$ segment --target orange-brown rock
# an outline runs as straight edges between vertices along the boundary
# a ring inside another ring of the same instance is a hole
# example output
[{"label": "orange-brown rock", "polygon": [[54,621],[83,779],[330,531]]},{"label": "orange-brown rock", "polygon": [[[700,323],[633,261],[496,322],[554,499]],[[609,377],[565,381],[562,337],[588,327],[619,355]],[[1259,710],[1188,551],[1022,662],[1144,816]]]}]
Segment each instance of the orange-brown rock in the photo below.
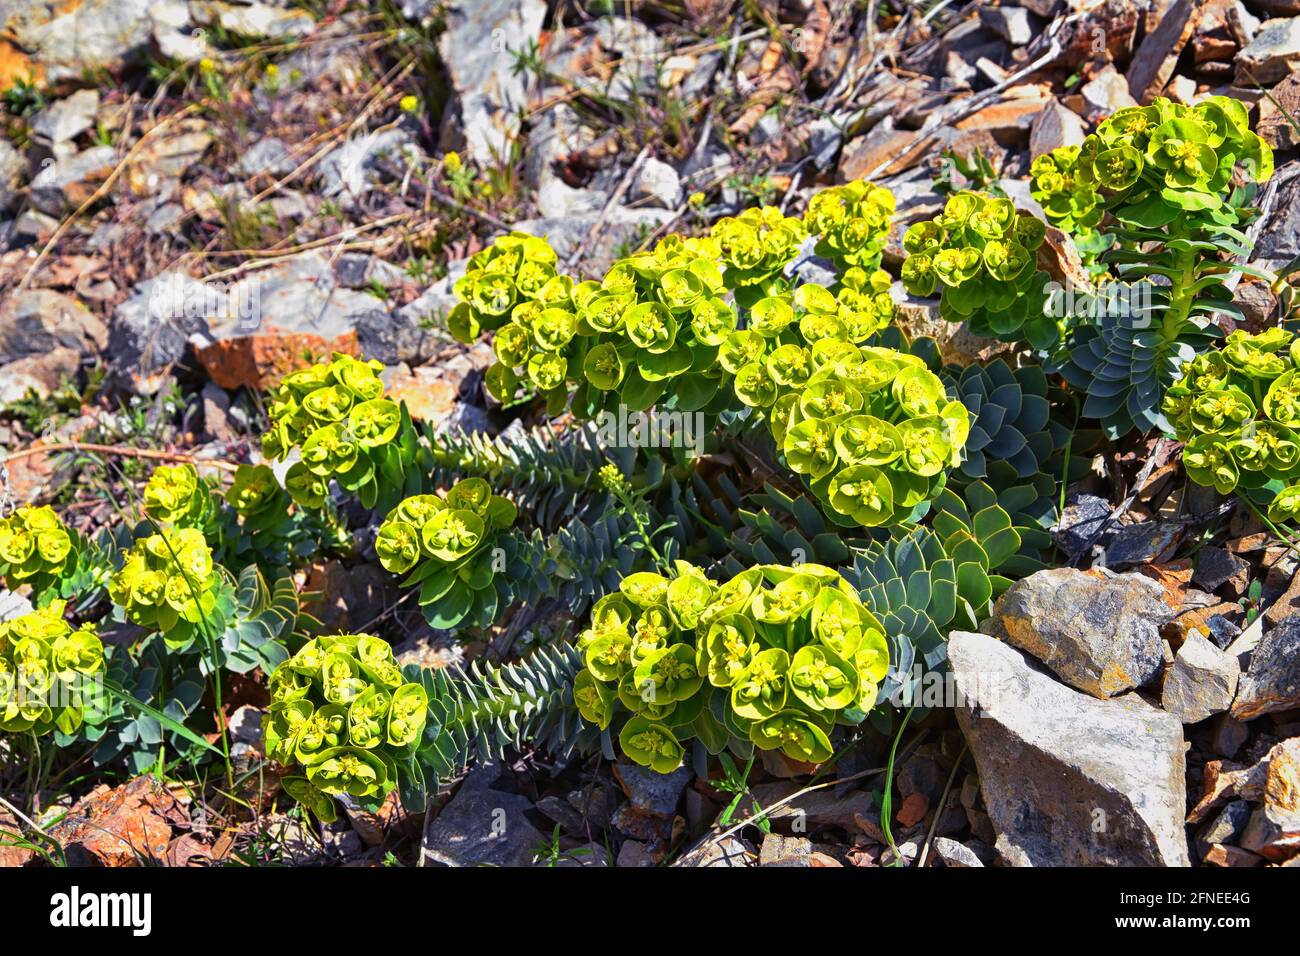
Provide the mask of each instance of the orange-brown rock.
[{"label": "orange-brown rock", "polygon": [[349,330],[330,340],[310,334],[277,331],[273,325],[254,334],[222,340],[196,350],[198,358],[214,382],[227,390],[242,387],[261,390],[274,386],[286,375],[304,364],[327,359],[335,351],[355,355],[360,353],[356,330]]},{"label": "orange-brown rock", "polygon": [[62,845],[70,865],[99,865],[111,867],[130,867],[165,861],[173,835],[173,827],[189,824],[188,817],[172,794],[153,777],[138,777],[113,789],[102,785],[78,802],[71,812],[50,831],[50,835]]}]

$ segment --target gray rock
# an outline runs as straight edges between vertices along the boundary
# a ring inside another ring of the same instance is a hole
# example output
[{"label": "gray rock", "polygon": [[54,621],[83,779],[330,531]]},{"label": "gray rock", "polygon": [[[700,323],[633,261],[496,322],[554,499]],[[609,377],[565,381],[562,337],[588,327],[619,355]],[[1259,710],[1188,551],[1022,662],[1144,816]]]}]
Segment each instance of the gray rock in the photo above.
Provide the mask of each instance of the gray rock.
[{"label": "gray rock", "polygon": [[1079,90],[1084,101],[1087,118],[1091,121],[1095,121],[1120,109],[1138,105],[1130,93],[1127,79],[1112,65],[1108,65]]},{"label": "gray rock", "polygon": [[566,833],[576,836],[584,835],[585,826],[582,814],[572,807],[567,800],[557,795],[552,794],[539,799],[536,805],[537,809],[560,826]]},{"label": "gray rock", "polygon": [[1196,631],[1190,631],[1180,648],[1171,667],[1165,675],[1161,702],[1164,709],[1185,724],[1193,724],[1219,713],[1226,712],[1231,705],[1238,686],[1240,668],[1235,657],[1226,654]]},{"label": "gray rock", "polygon": [[1281,167],[1275,172],[1274,177],[1280,184],[1273,212],[1266,225],[1261,232],[1251,261],[1289,260],[1300,254],[1300,164],[1294,161]]},{"label": "gray rock", "polygon": [[117,384],[128,385],[141,394],[153,394],[162,386],[166,371],[183,357],[191,337],[205,337],[210,334],[209,316],[226,314],[228,306],[224,291],[202,283],[181,272],[171,270],[137,284],[131,296],[116,307],[109,325],[108,355],[111,367],[111,377]]},{"label": "gray rock", "polygon": [[607,204],[608,194],[603,190],[570,186],[556,171],[558,164],[566,157],[593,144],[596,136],[591,129],[582,124],[576,112],[565,103],[543,113],[529,133],[529,146],[525,161],[525,173],[528,181],[536,191],[536,203],[540,215],[549,219],[596,214]]},{"label": "gray rock", "polygon": [[1209,591],[1215,590],[1232,580],[1234,594],[1239,594],[1244,591],[1248,583],[1250,564],[1239,556],[1220,547],[1206,546],[1197,553],[1192,579],[1194,585]]},{"label": "gray rock", "polygon": [[983,795],[1002,859],[1014,866],[1088,865],[1188,866],[1189,860],[1183,821],[1185,802],[1184,742],[1179,721],[1132,696],[1103,702],[1063,686],[1037,668],[1020,652],[985,635],[954,631],[949,640],[948,655],[957,697],[957,718],[976,762]]},{"label": "gray rock", "polygon": [[1039,571],[1013,584],[998,601],[992,616],[981,630],[1035,656],[1069,684],[1103,699],[1147,684],[1159,675],[1162,663],[1160,627],[1174,616],[1163,596],[1163,589],[1151,579],[1134,573],[1102,578],[1099,573],[1062,568]]},{"label": "gray rock", "polygon": [[671,165],[649,156],[643,164],[631,188],[632,199],[647,199],[664,208],[674,209],[682,203],[682,185],[677,171]]},{"label": "gray rock", "polygon": [[29,189],[29,201],[37,210],[52,216],[60,216],[77,208],[112,171],[118,160],[117,150],[111,146],[97,146],[58,160],[50,160],[31,181]]},{"label": "gray rock", "polygon": [[1232,716],[1240,720],[1251,720],[1262,715],[1300,707],[1300,615],[1286,618],[1275,626],[1261,639],[1251,655],[1248,671],[1241,678],[1236,699],[1232,707]]},{"label": "gray rock", "polygon": [[193,63],[212,55],[213,51],[207,41],[207,32],[193,29],[188,4],[182,0],[155,0],[150,9],[153,40],[164,57],[187,63]]},{"label": "gray rock", "polygon": [[677,867],[748,867],[757,865],[757,854],[753,845],[748,841],[734,834],[720,839],[715,832],[706,835],[670,865]]},{"label": "gray rock", "polygon": [[228,302],[226,310],[215,317],[211,324],[213,337],[218,340],[241,337],[261,328],[314,334],[330,341],[354,328],[360,329],[369,313],[378,310],[388,319],[382,302],[366,292],[343,288],[337,281],[328,256],[317,252],[307,252],[278,261],[272,266],[252,273],[224,289]]},{"label": "gray rock", "polygon": [[459,114],[459,129],[464,133],[467,158],[487,167],[506,157],[519,128],[519,111],[528,104],[528,76],[514,71],[514,51],[522,50],[538,40],[548,6],[541,0],[453,0],[445,6],[446,27],[438,41],[443,63],[447,66],[458,109],[447,111]]},{"label": "gray rock", "polygon": [[1220,614],[1216,614],[1207,619],[1206,623],[1209,630],[1209,637],[1216,646],[1226,650],[1242,632],[1238,626],[1227,618]]},{"label": "gray rock", "polygon": [[326,197],[337,197],[340,205],[349,210],[356,208],[356,203],[369,192],[382,184],[382,177],[378,168],[382,160],[390,159],[400,164],[420,164],[425,156],[409,131],[402,126],[365,133],[336,148],[320,160],[318,167],[322,179],[321,194]]},{"label": "gray rock", "polygon": [[362,353],[390,365],[404,362],[417,365],[430,359],[449,344],[449,335],[440,328],[430,328],[388,312],[381,308],[372,308],[349,316],[356,328]]},{"label": "gray rock", "polygon": [[431,817],[424,830],[422,848],[424,861],[453,866],[530,866],[539,845],[549,842],[549,836],[536,828],[524,815],[534,807],[526,797],[496,789],[494,785],[501,772],[500,765],[486,764],[472,770],[456,793],[436,817]]},{"label": "gray rock", "polygon": [[95,355],[107,345],[108,330],[100,318],[71,297],[46,289],[34,289],[13,293],[0,307],[0,365],[28,356],[43,354],[57,347],[73,349],[85,355]]},{"label": "gray rock", "polygon": [[1257,83],[1267,86],[1283,80],[1291,73],[1300,68],[1300,16],[1266,20],[1250,44],[1238,52],[1235,59],[1236,69],[1236,81],[1239,85],[1253,87]]},{"label": "gray rock", "polygon": [[1080,493],[1073,493],[1067,497],[1065,508],[1057,525],[1052,531],[1054,542],[1072,559],[1084,553],[1091,543],[1098,543],[1105,540],[1104,528],[1109,520],[1112,508],[1109,502],[1095,495]]},{"label": "gray rock", "polygon": [[99,107],[99,92],[94,89],[82,89],[61,100],[54,102],[33,116],[30,123],[32,132],[51,143],[58,143],[71,140],[94,125],[95,117]]},{"label": "gray rock", "polygon": [[634,806],[645,811],[663,816],[671,816],[676,812],[682,793],[695,775],[689,766],[683,766],[668,774],[662,774],[621,758],[614,766],[614,774]]},{"label": "gray rock", "polygon": [[985,865],[975,852],[963,844],[953,839],[946,837],[938,837],[931,843],[931,851],[934,859],[942,866],[960,868],[981,868]]},{"label": "gray rock", "polygon": [[1152,520],[1118,526],[1109,536],[1100,561],[1102,566],[1115,570],[1123,570],[1167,560],[1172,554],[1182,536],[1183,527],[1180,523]]},{"label": "gray rock", "polygon": [[262,725],[262,718],[265,712],[261,709],[252,705],[243,705],[236,709],[229,719],[228,729],[231,737],[234,741],[253,746],[260,746],[263,740]]},{"label": "gray rock", "polygon": [[287,145],[277,137],[267,137],[256,141],[239,159],[236,165],[236,170],[239,175],[247,177],[263,174],[278,178],[286,175],[296,167],[297,163],[293,158]]},{"label": "gray rock", "polygon": [[1083,142],[1085,135],[1084,123],[1079,116],[1058,101],[1052,100],[1034,120],[1030,132],[1030,153],[1035,156],[1050,152],[1054,149],[1065,146],[1077,146]]},{"label": "gray rock", "polygon": [[1213,844],[1233,844],[1246,827],[1251,817],[1251,806],[1246,800],[1236,800],[1227,804],[1213,820],[1200,830],[1196,837],[1199,856],[1203,859]]}]

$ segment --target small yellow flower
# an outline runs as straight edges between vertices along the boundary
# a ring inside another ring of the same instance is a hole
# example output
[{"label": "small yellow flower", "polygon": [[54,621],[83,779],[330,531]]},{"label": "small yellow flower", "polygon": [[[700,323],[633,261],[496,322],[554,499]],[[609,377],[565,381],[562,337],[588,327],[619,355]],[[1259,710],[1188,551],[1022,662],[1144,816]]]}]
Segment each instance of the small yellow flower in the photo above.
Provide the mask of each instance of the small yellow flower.
[{"label": "small yellow flower", "polygon": [[449,151],[443,155],[443,166],[446,171],[451,172],[457,172],[463,165],[461,157],[459,153],[455,151]]},{"label": "small yellow flower", "polygon": [[279,67],[275,64],[268,64],[265,68],[264,73],[267,78],[273,80],[279,77]]},{"label": "small yellow flower", "polygon": [[202,73],[211,73],[217,71],[217,65],[211,58],[205,57],[199,61],[199,68]]},{"label": "small yellow flower", "polygon": [[689,197],[688,201],[690,206],[694,208],[698,208],[703,206],[706,200],[705,194],[700,191],[694,191]]},{"label": "small yellow flower", "polygon": [[419,99],[414,95],[407,95],[402,97],[399,102],[399,106],[402,111],[408,113],[412,113],[416,112],[419,106]]}]

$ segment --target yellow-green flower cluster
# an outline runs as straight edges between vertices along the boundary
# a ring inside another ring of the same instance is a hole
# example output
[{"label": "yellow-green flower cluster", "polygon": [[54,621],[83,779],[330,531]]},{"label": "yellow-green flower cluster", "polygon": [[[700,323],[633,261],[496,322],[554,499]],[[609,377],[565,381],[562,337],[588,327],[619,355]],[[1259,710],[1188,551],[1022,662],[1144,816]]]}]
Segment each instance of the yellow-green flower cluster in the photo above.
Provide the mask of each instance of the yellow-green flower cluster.
[{"label": "yellow-green flower cluster", "polygon": [[819,565],[765,565],[746,570],[720,586],[687,562],[678,562],[673,578],[651,573],[636,573],[622,580],[619,592],[603,597],[593,608],[590,627],[577,641],[585,664],[574,684],[574,698],[582,717],[602,729],[618,724],[621,749],[631,760],[665,774],[677,769],[685,754],[683,742],[697,737],[711,753],[719,753],[733,743],[780,751],[793,760],[819,763],[831,757],[830,733],[836,724],[857,725],[873,706],[890,661],[883,627],[835,570]]},{"label": "yellow-green flower cluster", "polygon": [[518,232],[497,238],[490,246],[470,258],[465,275],[454,283],[453,290],[460,301],[448,317],[450,330],[461,342],[473,342],[481,332],[499,329],[514,316],[516,308],[525,303],[533,303],[539,311],[552,307],[562,307],[568,303],[573,285],[573,278],[556,272],[557,255],[547,240]]},{"label": "yellow-green flower cluster", "polygon": [[1044,312],[1046,274],[1036,272],[1036,251],[1045,237],[1045,225],[1032,215],[1018,211],[1010,199],[964,190],[949,197],[942,212],[936,218],[911,225],[904,236],[904,247],[908,255],[900,271],[905,288],[913,295],[928,297],[941,290],[941,314],[950,321],[967,323],[975,334],[1011,339],[1023,338],[1040,349],[1052,346],[1060,335],[1057,323]]},{"label": "yellow-green flower cluster", "polygon": [[1211,95],[1191,107],[1158,97],[1150,106],[1122,108],[1102,122],[1095,133],[1086,138],[1078,154],[1076,178],[1094,185],[1108,196],[1108,205],[1119,217],[1154,229],[1167,225],[1183,211],[1195,212],[1220,209],[1237,165],[1242,165],[1251,177],[1262,182],[1273,173],[1272,149],[1249,128],[1248,108],[1236,99]]},{"label": "yellow-green flower cluster", "polygon": [[175,466],[159,465],[151,474],[143,494],[143,503],[146,514],[157,522],[188,527],[201,527],[211,514],[212,500],[208,487],[192,464],[180,464]]},{"label": "yellow-green flower cluster", "polygon": [[195,639],[199,625],[216,607],[220,578],[210,550],[201,531],[191,528],[163,528],[160,532],[136,541],[126,556],[123,566],[110,580],[108,591],[111,599],[132,623],[161,632],[169,648],[179,651],[188,648]]},{"label": "yellow-green flower cluster", "polygon": [[560,409],[576,370],[571,357],[579,348],[580,321],[574,299],[575,286],[571,277],[555,273],[556,254],[545,239],[516,234],[498,238],[493,245],[472,259],[466,276],[454,285],[461,302],[454,308],[449,320],[452,333],[461,341],[472,342],[483,329],[497,330],[492,343],[497,360],[484,377],[489,391],[503,403],[513,399],[521,383],[526,382]]},{"label": "yellow-green flower cluster", "polygon": [[1272,328],[1256,335],[1240,330],[1231,333],[1220,350],[1202,353],[1184,365],[1182,378],[1167,391],[1162,409],[1180,441],[1184,441],[1183,462],[1190,479],[1225,494],[1238,490],[1263,489],[1274,494],[1269,513],[1273,521],[1294,521],[1300,512],[1300,410],[1300,340],[1281,328]]},{"label": "yellow-green flower cluster", "polygon": [[498,607],[493,588],[495,575],[504,569],[489,545],[498,532],[512,527],[518,512],[511,500],[493,494],[488,482],[477,477],[460,481],[443,496],[428,494],[408,497],[397,505],[379,528],[374,547],[381,565],[392,574],[407,576],[404,585],[420,585],[420,602],[427,616],[441,628],[451,628],[468,619],[469,624],[486,625]]},{"label": "yellow-green flower cluster", "polygon": [[710,236],[717,242],[725,270],[725,285],[734,290],[744,287],[758,286],[780,275],[785,266],[793,260],[808,233],[804,222],[797,218],[786,216],[777,206],[762,206],[748,209],[736,216],[723,218],[713,225]]},{"label": "yellow-green flower cluster", "polygon": [[840,269],[859,268],[869,270],[877,270],[891,230],[891,220],[895,210],[895,199],[891,191],[865,180],[858,180],[844,185],[823,190],[813,195],[804,216],[804,223],[808,233],[819,237],[815,252],[832,260]]},{"label": "yellow-green flower cluster", "polygon": [[1099,224],[1105,211],[1095,183],[1078,176],[1078,162],[1080,150],[1079,146],[1061,146],[1049,153],[1036,157],[1031,164],[1031,195],[1042,207],[1048,219],[1061,230],[1075,236],[1087,235]]},{"label": "yellow-green flower cluster", "polygon": [[336,806],[329,796],[346,794],[369,803],[381,801],[397,784],[397,761],[404,758],[420,740],[426,720],[429,699],[422,685],[405,681],[388,643],[367,633],[316,637],[276,668],[270,679],[271,705],[262,722],[267,756],[283,766],[303,768],[303,774],[282,779],[286,791],[326,823],[336,818]]},{"label": "yellow-green flower cluster", "polygon": [[10,517],[0,518],[0,575],[12,591],[23,584],[30,584],[36,593],[43,591],[76,565],[77,557],[75,543],[72,535],[52,508],[43,507],[19,507]]},{"label": "yellow-green flower cluster", "polygon": [[381,362],[363,360],[337,352],[330,363],[319,363],[288,375],[271,396],[268,410],[272,427],[262,438],[262,450],[267,459],[283,460],[297,447],[302,459],[289,467],[284,484],[295,503],[307,508],[320,508],[327,498],[331,478],[347,490],[361,492],[363,502],[377,493],[379,455],[397,438],[403,417],[398,404],[383,397],[384,389],[378,373],[384,368]]},{"label": "yellow-green flower cluster", "polygon": [[959,464],[970,427],[969,413],[962,402],[950,399],[941,380],[918,357],[887,348],[859,345],[876,329],[871,321],[858,328],[856,311],[846,310],[828,289],[810,284],[798,287],[792,295],[765,298],[754,306],[750,328],[729,335],[719,351],[720,364],[734,375],[735,394],[747,405],[767,409],[772,433],[790,468],[799,473],[844,525],[881,526],[907,520],[943,489],[949,468]]},{"label": "yellow-green flower cluster", "polygon": [[265,465],[250,466],[240,464],[237,469],[232,485],[225,493],[225,500],[234,509],[237,514],[246,519],[256,518],[266,513],[276,505],[279,498],[281,489],[273,471]]},{"label": "yellow-green flower cluster", "polygon": [[86,624],[76,630],[62,618],[66,602],[56,600],[43,608],[0,624],[0,731],[13,733],[30,732],[40,736],[57,730],[67,735],[75,734],[83,724],[87,707],[96,691],[93,682],[104,671],[104,650],[93,626]]}]

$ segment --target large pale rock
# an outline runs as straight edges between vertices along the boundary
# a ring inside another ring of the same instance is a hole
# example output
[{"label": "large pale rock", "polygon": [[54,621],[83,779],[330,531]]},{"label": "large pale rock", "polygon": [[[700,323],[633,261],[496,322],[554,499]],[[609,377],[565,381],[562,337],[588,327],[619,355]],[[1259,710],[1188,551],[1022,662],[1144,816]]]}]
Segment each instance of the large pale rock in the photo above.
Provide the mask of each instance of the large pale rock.
[{"label": "large pale rock", "polygon": [[1227,711],[1237,690],[1240,668],[1235,656],[1227,655],[1197,631],[1188,634],[1164,680],[1161,703],[1164,709],[1185,724],[1197,723],[1213,715]]},{"label": "large pale rock", "polygon": [[957,697],[957,719],[976,761],[983,796],[1003,860],[1014,866],[1188,866],[1189,856],[1183,824],[1185,776],[1184,743],[1179,720],[1132,697],[1102,702],[1065,687],[1034,666],[1024,654],[985,635],[957,631],[950,636],[948,654]]},{"label": "large pale rock", "polygon": [[88,71],[116,69],[129,62],[139,61],[148,50],[153,27],[149,10],[158,0],[86,0],[58,3],[42,2],[0,3],[0,59],[0,86],[7,86],[9,78],[29,75],[50,83],[81,80]]},{"label": "large pale rock", "polygon": [[1252,653],[1247,671],[1241,678],[1237,697],[1232,708],[1232,715],[1239,720],[1251,720],[1262,715],[1300,707],[1300,614],[1285,619],[1270,630],[1261,640]]},{"label": "large pale rock", "polygon": [[992,617],[981,628],[987,633],[1029,653],[1052,669],[1062,680],[1099,698],[1106,698],[1147,684],[1159,675],[1163,660],[1159,628],[1174,616],[1160,585],[1140,574],[1111,575],[1066,568],[1042,570],[1013,584],[999,600]]},{"label": "large pale rock", "polygon": [[527,49],[530,41],[537,42],[548,7],[542,0],[454,0],[446,5],[446,28],[438,42],[443,62],[447,66],[459,109],[459,123],[468,156],[477,163],[491,165],[506,158],[519,126],[518,113],[528,102],[528,76],[514,71],[514,51]]},{"label": "large pale rock", "polygon": [[84,89],[75,92],[66,98],[52,103],[32,117],[31,128],[33,133],[44,138],[51,144],[69,141],[93,126],[100,101],[98,90]]}]

